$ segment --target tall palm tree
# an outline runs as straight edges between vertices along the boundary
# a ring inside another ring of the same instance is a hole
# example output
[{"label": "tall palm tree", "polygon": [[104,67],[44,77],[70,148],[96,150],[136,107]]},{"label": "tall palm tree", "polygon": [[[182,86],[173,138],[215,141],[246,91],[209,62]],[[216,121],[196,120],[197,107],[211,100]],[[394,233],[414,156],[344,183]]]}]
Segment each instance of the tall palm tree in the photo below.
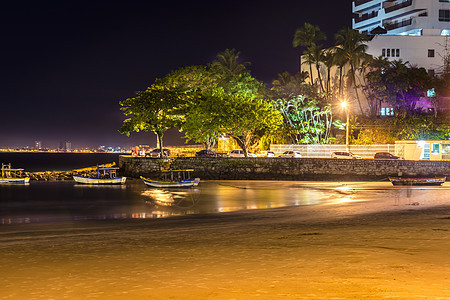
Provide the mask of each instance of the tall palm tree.
[{"label": "tall palm tree", "polygon": [[220,72],[224,71],[233,75],[241,74],[247,71],[247,66],[249,66],[251,62],[246,62],[240,63],[239,58],[240,52],[234,49],[227,49],[224,51],[217,54],[216,59],[212,64],[212,68]]},{"label": "tall palm tree", "polygon": [[272,85],[275,87],[281,87],[285,86],[290,82],[292,81],[292,75],[288,72],[284,72],[278,74],[276,79],[272,81]]},{"label": "tall palm tree", "polygon": [[326,89],[327,94],[329,94],[331,89],[331,70],[333,66],[337,65],[336,62],[336,57],[334,52],[334,48],[330,48],[323,51],[322,62],[326,67],[327,68],[327,72]]},{"label": "tall palm tree", "polygon": [[324,51],[320,45],[313,44],[303,53],[310,56],[311,57],[313,62],[316,67],[317,74],[319,82],[320,87],[322,92],[325,92],[324,85],[323,87],[323,82],[320,69],[320,66],[324,58]]},{"label": "tall palm tree", "polygon": [[[310,47],[317,42],[322,40],[326,40],[326,36],[320,29],[317,25],[312,25],[309,23],[304,23],[303,28],[298,28],[294,34],[293,45],[294,48],[299,46]],[[309,63],[310,71],[310,75],[311,85],[313,85],[312,70],[312,66],[313,62]]]},{"label": "tall palm tree", "polygon": [[343,57],[345,57],[350,66],[350,70],[349,70],[351,78],[354,88],[357,100],[362,114],[364,113],[358,91],[358,87],[356,81],[356,70],[359,66],[362,60],[366,58],[368,54],[366,53],[367,47],[367,43],[371,38],[371,37],[360,33],[356,30],[350,29],[347,28],[339,31],[335,36],[336,44],[336,51]]}]

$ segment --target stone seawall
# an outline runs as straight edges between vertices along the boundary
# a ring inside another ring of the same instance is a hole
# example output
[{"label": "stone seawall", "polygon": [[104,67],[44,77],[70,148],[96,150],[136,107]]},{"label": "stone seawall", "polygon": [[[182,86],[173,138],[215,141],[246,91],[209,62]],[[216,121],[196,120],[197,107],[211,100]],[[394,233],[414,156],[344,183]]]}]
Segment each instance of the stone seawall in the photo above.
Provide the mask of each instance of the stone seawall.
[{"label": "stone seawall", "polygon": [[122,175],[137,178],[141,177],[159,178],[161,168],[166,168],[170,165],[172,169],[195,169],[193,176],[206,180],[317,180],[334,181],[338,180],[349,181],[368,181],[387,180],[387,176],[446,176],[450,179],[450,161],[418,161],[361,159],[353,160],[322,158],[195,158],[171,158],[167,160],[140,157],[120,156],[119,165]]}]

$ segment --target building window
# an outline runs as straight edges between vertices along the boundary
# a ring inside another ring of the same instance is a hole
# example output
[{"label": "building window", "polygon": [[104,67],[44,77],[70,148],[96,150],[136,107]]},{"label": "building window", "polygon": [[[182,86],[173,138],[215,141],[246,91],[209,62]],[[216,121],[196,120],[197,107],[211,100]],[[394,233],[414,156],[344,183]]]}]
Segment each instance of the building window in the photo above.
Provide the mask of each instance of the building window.
[{"label": "building window", "polygon": [[396,57],[400,57],[400,49],[396,49]]},{"label": "building window", "polygon": [[446,22],[450,22],[450,10],[439,10],[439,21]]},{"label": "building window", "polygon": [[386,55],[386,49],[383,48],[382,51],[382,56],[385,57]]},{"label": "building window", "polygon": [[448,3],[450,3],[450,0],[439,0],[439,2]]},{"label": "building window", "polygon": [[387,55],[385,56],[390,57],[390,49],[387,49]]},{"label": "building window", "polygon": [[428,49],[428,57],[435,57],[435,50],[433,49]]},{"label": "building window", "polygon": [[433,69],[428,69],[427,72],[430,77],[434,77],[435,75],[435,70]]},{"label": "building window", "polygon": [[380,115],[383,116],[394,116],[394,112],[393,108],[387,107],[381,107],[380,111]]},{"label": "building window", "polygon": [[433,143],[432,146],[432,154],[439,154],[439,143]]}]

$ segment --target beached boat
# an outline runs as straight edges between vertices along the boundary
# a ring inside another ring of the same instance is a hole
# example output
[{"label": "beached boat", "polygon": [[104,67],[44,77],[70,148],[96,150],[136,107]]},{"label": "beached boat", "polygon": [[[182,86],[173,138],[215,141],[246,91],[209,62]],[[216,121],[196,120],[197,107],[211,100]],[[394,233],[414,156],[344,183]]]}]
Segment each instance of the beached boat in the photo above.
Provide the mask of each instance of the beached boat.
[{"label": "beached boat", "polygon": [[163,170],[164,179],[163,181],[148,179],[141,176],[140,177],[146,185],[157,188],[174,188],[193,187],[198,185],[201,179],[197,178],[190,178],[190,172],[195,171],[192,169],[187,169],[183,170]]},{"label": "beached boat", "polygon": [[413,178],[393,177],[389,177],[389,179],[393,185],[397,185],[418,186],[432,186],[441,185],[446,181],[446,177],[427,177]]},{"label": "beached boat", "polygon": [[24,184],[29,183],[30,178],[25,176],[25,178],[22,173],[25,169],[15,169],[11,168],[11,164],[2,164],[0,182],[1,183],[9,183]]},{"label": "beached boat", "polygon": [[101,167],[97,166],[97,176],[95,177],[82,176],[78,175],[73,175],[73,178],[77,183],[86,184],[107,185],[125,184],[126,180],[126,177],[117,177],[116,172],[119,168],[117,167]]}]

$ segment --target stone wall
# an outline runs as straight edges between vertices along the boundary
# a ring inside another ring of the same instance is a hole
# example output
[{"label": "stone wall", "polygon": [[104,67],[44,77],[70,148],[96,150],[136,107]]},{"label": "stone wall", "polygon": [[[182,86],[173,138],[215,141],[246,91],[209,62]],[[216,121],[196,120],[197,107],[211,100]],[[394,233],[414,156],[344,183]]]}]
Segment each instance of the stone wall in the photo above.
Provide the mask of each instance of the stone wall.
[{"label": "stone wall", "polygon": [[120,156],[119,161],[119,166],[123,175],[136,178],[141,176],[152,178],[159,178],[162,164],[166,169],[170,164],[172,169],[195,169],[193,176],[206,180],[325,180],[333,181],[337,180],[358,181],[387,180],[387,176],[446,176],[450,178],[450,161],[419,161],[362,159],[352,160],[324,158],[197,158],[173,158],[165,160],[140,157]]}]

